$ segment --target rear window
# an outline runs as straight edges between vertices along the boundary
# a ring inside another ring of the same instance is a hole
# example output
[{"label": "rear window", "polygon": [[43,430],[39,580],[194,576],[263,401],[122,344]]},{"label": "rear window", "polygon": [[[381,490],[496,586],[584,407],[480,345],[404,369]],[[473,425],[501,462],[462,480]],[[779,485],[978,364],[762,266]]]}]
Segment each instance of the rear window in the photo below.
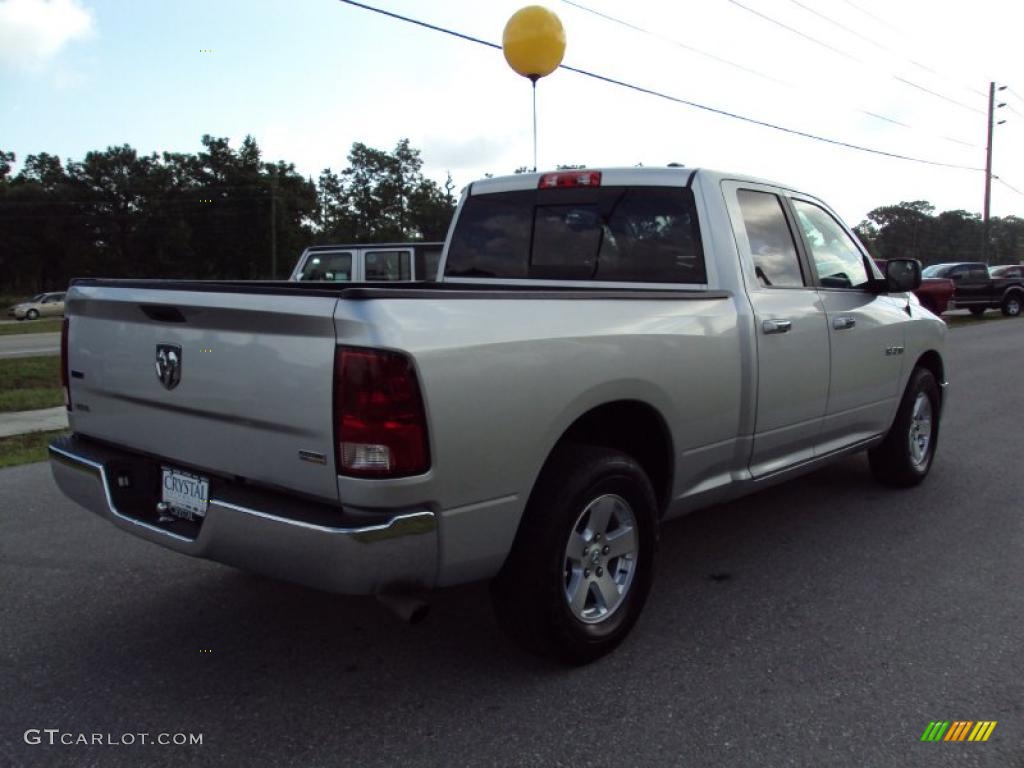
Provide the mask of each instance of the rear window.
[{"label": "rear window", "polygon": [[706,274],[692,190],[672,187],[606,187],[595,189],[528,190],[470,196],[464,204],[452,238],[445,270],[446,276],[494,278],[679,283],[706,283]]}]

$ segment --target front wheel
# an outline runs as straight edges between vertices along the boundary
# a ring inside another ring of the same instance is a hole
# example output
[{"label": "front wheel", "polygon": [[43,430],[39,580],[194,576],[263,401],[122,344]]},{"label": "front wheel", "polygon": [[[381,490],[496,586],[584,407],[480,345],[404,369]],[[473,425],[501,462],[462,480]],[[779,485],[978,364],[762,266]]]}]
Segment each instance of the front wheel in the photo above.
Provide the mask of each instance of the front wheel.
[{"label": "front wheel", "polygon": [[1022,310],[1022,301],[1021,294],[1015,292],[1006,296],[1003,300],[1001,307],[1002,314],[1009,317],[1016,317],[1020,315]]},{"label": "front wheel", "polygon": [[894,421],[884,441],[868,452],[871,470],[878,481],[894,487],[910,487],[922,482],[931,468],[938,441],[941,398],[938,384],[932,372],[920,366],[913,371]]},{"label": "front wheel", "polygon": [[614,450],[570,443],[556,449],[542,473],[529,502],[507,562],[492,584],[493,605],[501,625],[520,645],[532,652],[574,664],[588,663],[610,652],[625,638],[639,616],[652,582],[658,508],[648,476],[634,459]]},{"label": "front wheel", "polygon": [[38,311],[34,309],[30,309],[26,314],[26,318],[29,320],[36,320],[39,316]]}]

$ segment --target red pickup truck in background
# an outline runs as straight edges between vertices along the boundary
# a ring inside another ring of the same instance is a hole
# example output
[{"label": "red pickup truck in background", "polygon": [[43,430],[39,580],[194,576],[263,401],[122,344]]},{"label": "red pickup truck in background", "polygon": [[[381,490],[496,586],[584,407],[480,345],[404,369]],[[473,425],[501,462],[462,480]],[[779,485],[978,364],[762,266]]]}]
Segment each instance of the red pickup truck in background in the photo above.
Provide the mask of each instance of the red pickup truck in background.
[{"label": "red pickup truck in background", "polygon": [[[955,304],[952,300],[956,287],[956,283],[952,279],[938,278],[931,278],[923,277],[919,288],[914,291],[922,306],[936,315],[940,315],[949,310],[956,308]],[[876,263],[884,274],[887,259],[875,259]]]}]

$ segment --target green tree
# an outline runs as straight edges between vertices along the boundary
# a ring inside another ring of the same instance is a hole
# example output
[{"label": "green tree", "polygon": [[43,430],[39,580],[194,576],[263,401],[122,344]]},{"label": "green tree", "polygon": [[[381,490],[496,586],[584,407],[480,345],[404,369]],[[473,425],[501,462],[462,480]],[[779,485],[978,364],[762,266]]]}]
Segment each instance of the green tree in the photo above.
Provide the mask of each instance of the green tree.
[{"label": "green tree", "polygon": [[876,256],[884,259],[900,257],[921,259],[924,263],[932,263],[922,257],[929,234],[928,229],[935,207],[925,201],[904,202],[895,205],[883,206],[875,209],[868,213],[868,219],[877,229],[877,234],[873,239]]},{"label": "green tree", "polygon": [[390,153],[358,142],[353,144],[348,156],[348,167],[337,173],[328,168],[321,172],[318,187],[318,212],[316,219],[320,228],[317,238],[319,242],[375,242],[432,239],[443,239],[455,208],[454,185],[449,175],[443,188],[422,174],[423,163],[419,151],[411,146],[408,139],[401,139]]}]

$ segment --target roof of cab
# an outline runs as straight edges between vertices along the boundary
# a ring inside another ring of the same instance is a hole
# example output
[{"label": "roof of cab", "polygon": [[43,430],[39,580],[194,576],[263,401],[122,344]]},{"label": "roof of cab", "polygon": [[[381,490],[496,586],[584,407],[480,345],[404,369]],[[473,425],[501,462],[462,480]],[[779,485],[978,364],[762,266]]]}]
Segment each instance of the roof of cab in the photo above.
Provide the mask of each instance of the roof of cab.
[{"label": "roof of cab", "polygon": [[567,169],[525,173],[484,179],[475,181],[469,186],[468,193],[472,195],[536,189],[542,176],[551,173],[571,173],[575,171],[599,171],[602,175],[601,186],[690,186],[694,178],[698,176],[704,181],[713,184],[726,180],[757,183],[791,191],[798,191],[788,185],[747,175],[701,168],[693,168],[681,166],[661,167],[641,167],[624,167]]}]

